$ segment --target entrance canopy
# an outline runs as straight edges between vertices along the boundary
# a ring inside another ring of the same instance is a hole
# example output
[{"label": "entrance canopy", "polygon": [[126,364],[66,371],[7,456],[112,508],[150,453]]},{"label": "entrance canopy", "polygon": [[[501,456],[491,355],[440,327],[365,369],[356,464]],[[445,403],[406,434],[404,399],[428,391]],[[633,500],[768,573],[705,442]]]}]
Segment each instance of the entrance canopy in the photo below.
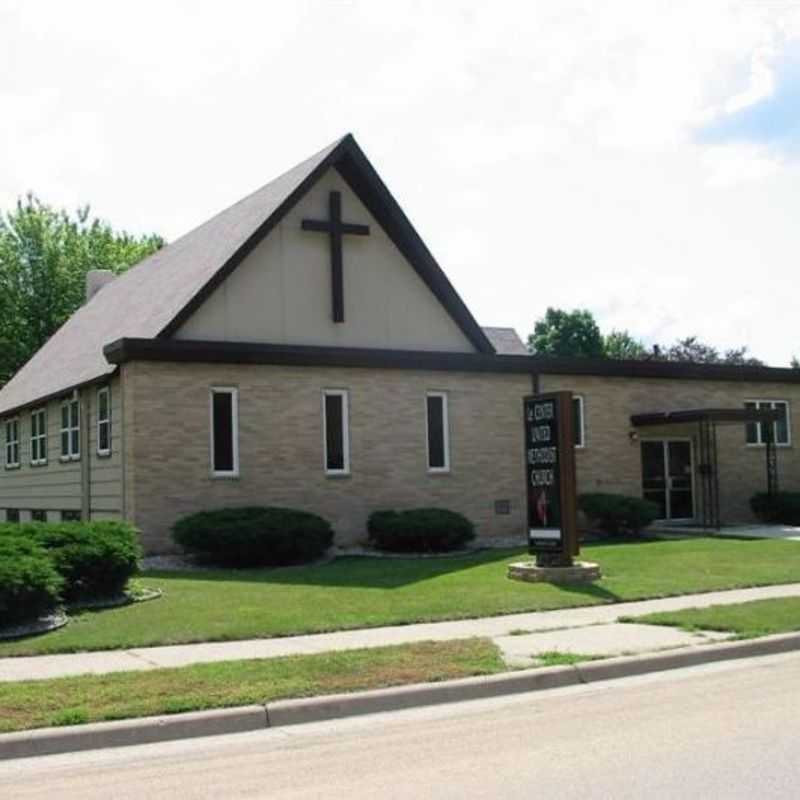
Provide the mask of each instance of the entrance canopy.
[{"label": "entrance canopy", "polygon": [[631,424],[636,428],[659,426],[697,424],[699,434],[699,463],[696,469],[701,479],[702,499],[702,522],[704,526],[719,529],[721,525],[720,514],[718,456],[716,430],[717,425],[734,424],[761,423],[763,427],[766,458],[767,491],[772,494],[778,491],[777,456],[774,431],[775,425],[781,418],[781,413],[774,409],[744,408],[706,408],[655,412],[631,415]]},{"label": "entrance canopy", "polygon": [[780,412],[772,409],[740,408],[730,409],[718,408],[716,409],[699,409],[657,412],[632,415],[631,422],[634,427],[660,425],[711,422],[718,424],[731,423],[764,422],[770,422],[774,423],[780,420],[781,416]]}]

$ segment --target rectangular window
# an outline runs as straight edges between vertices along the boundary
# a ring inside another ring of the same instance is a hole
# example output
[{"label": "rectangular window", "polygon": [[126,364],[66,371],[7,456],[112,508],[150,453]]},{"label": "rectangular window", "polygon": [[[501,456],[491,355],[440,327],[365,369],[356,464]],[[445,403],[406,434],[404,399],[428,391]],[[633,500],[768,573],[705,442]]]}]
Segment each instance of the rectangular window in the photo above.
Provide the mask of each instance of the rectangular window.
[{"label": "rectangular window", "polygon": [[39,409],[31,412],[31,465],[42,465],[47,463],[47,418],[45,409]]},{"label": "rectangular window", "polygon": [[36,509],[31,511],[31,520],[34,522],[47,522],[47,512],[44,510]]},{"label": "rectangular window", "polygon": [[428,466],[429,472],[449,472],[449,432],[447,395],[442,392],[429,392],[426,397],[426,412]]},{"label": "rectangular window", "polygon": [[8,469],[20,467],[19,420],[15,418],[5,421],[5,467]]},{"label": "rectangular window", "polygon": [[80,456],[80,421],[79,402],[76,397],[63,402],[61,406],[61,460],[77,460]]},{"label": "rectangular window", "polygon": [[109,387],[101,387],[97,393],[97,453],[101,456],[107,456],[111,454],[111,416],[110,393]]},{"label": "rectangular window", "polygon": [[19,509],[14,509],[8,508],[5,513],[6,521],[10,523],[20,523],[20,513]]},{"label": "rectangular window", "polygon": [[[751,400],[744,403],[745,409],[774,410],[779,412],[780,418],[773,425],[775,443],[780,446],[791,446],[791,436],[790,409],[789,402],[784,400]],[[766,443],[766,424],[759,422],[747,422],[745,428],[745,440],[748,445],[762,445]]]},{"label": "rectangular window", "polygon": [[323,395],[324,460],[326,474],[349,474],[350,468],[349,441],[348,397],[347,390],[324,390]]},{"label": "rectangular window", "polygon": [[211,458],[212,474],[217,477],[234,477],[239,475],[238,431],[238,392],[237,388],[216,387],[211,389],[210,401],[211,411]]},{"label": "rectangular window", "polygon": [[585,447],[585,432],[584,409],[584,398],[581,396],[574,396],[572,402],[573,408],[574,441],[576,447],[581,448]]},{"label": "rectangular window", "polygon": [[61,510],[61,522],[81,522],[81,512],[76,510]]}]

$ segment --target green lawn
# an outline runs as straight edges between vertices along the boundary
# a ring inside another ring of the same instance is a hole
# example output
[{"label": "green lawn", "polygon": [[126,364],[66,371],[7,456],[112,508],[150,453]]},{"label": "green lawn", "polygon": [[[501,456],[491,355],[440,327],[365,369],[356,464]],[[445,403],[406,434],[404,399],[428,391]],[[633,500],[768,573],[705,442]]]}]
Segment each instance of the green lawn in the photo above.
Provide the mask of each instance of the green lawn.
[{"label": "green lawn", "polygon": [[498,650],[490,640],[477,638],[443,642],[434,642],[301,656],[204,664],[181,668],[0,684],[0,733],[56,725],[64,725],[264,703],[280,699],[347,692],[420,682],[439,681],[500,672],[506,669]]},{"label": "green lawn", "polygon": [[141,581],[146,585],[163,589],[163,598],[118,609],[80,612],[64,629],[34,638],[0,644],[0,656],[64,652],[173,643],[267,637],[352,628],[493,615],[579,606],[730,588],[800,581],[800,542],[693,538],[586,546],[581,557],[600,562],[604,577],[594,585],[567,587],[511,581],[505,577],[507,564],[523,555],[520,550],[490,551],[457,558],[405,559],[344,558],[322,565],[255,571],[149,572]]},{"label": "green lawn", "polygon": [[731,632],[738,638],[751,638],[774,634],[800,631],[800,597],[761,600],[729,605],[712,606],[707,608],[695,608],[672,612],[661,612],[632,618],[628,621],[634,622],[679,627],[689,631],[704,630]]}]

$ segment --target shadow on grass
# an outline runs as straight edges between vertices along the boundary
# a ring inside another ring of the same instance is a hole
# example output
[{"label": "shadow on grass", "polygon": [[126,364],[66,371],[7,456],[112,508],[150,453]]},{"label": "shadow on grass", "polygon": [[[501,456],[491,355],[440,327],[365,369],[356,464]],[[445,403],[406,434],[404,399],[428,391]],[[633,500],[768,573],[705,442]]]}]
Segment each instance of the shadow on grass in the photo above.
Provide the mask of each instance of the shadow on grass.
[{"label": "shadow on grass", "polygon": [[[393,558],[346,556],[325,563],[275,568],[251,569],[206,569],[194,571],[151,570],[143,573],[143,577],[152,580],[167,579],[171,581],[261,583],[265,584],[328,587],[362,588],[392,590],[442,578],[449,575],[469,578],[468,572],[475,571],[475,582],[495,581],[499,573],[504,576],[506,566],[513,561],[528,557],[527,550],[520,549],[486,550],[455,557],[429,558]],[[565,592],[601,600],[605,602],[618,602],[621,598],[598,584],[565,584],[558,587]],[[607,544],[632,544],[630,540]],[[463,591],[464,584],[459,580],[458,590]],[[448,591],[444,585],[441,591]]]},{"label": "shadow on grass", "polygon": [[218,582],[234,581],[288,585],[305,585],[339,587],[392,589],[439,578],[445,575],[507,563],[522,555],[519,549],[481,551],[460,556],[421,558],[393,558],[345,556],[326,563],[259,569],[226,569],[212,568],[188,571],[150,570],[142,573],[142,577],[149,579],[161,579]]}]

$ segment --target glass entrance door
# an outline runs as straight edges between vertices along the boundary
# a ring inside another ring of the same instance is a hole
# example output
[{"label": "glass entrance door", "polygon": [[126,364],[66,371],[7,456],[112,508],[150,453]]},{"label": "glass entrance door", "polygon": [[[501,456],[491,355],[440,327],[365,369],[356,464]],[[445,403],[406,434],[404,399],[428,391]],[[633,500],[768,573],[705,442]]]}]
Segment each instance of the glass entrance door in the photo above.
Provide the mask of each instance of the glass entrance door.
[{"label": "glass entrance door", "polygon": [[660,518],[666,520],[688,520],[694,518],[693,474],[693,457],[691,440],[671,439],[669,440],[646,440],[641,442],[643,497],[659,506]]}]

